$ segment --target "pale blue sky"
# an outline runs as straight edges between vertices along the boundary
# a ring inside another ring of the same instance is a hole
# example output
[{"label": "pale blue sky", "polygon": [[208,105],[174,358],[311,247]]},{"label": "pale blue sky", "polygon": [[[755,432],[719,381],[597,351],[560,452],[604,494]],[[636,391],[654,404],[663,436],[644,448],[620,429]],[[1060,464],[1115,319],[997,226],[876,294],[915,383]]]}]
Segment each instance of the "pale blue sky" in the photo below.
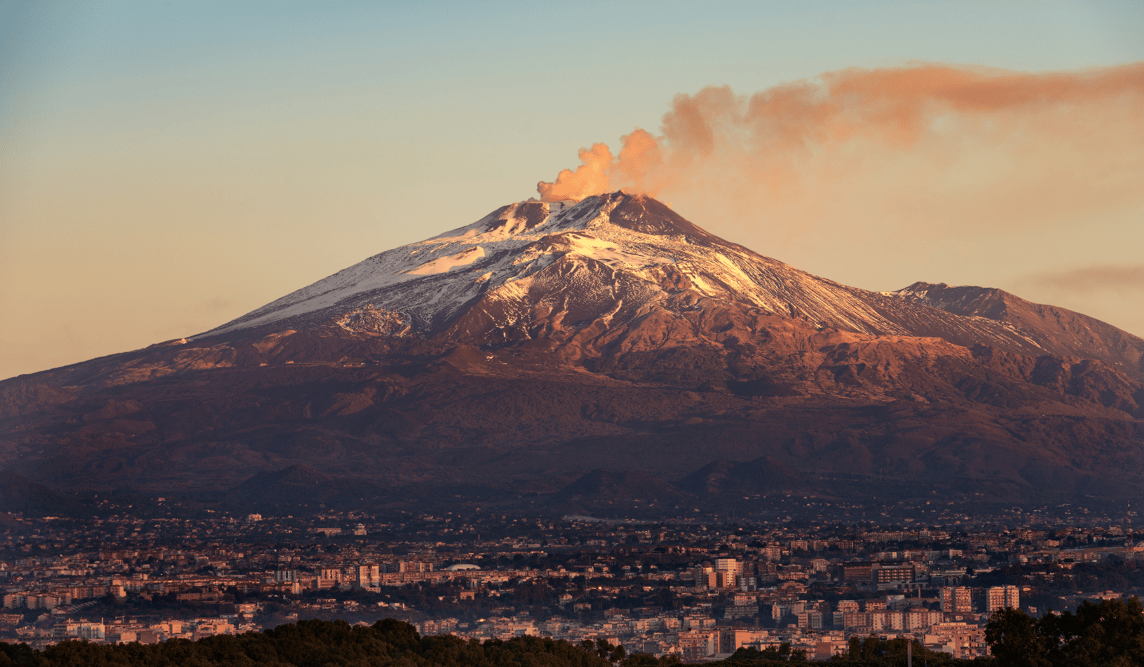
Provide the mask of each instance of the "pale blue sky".
[{"label": "pale blue sky", "polygon": [[[925,62],[977,65],[1032,72],[1103,67],[1144,60],[1144,4],[1137,2],[714,2],[605,2],[539,6],[535,3],[263,2],[1,2],[0,8],[0,379],[203,331],[377,252],[471,222],[499,205],[534,195],[536,182],[576,164],[576,149],[601,141],[612,144],[637,126],[655,132],[674,95],[724,83],[745,94],[830,71]],[[1137,208],[1093,212],[1084,239],[1058,234],[1034,252],[977,255],[970,239],[951,244],[948,266],[938,257],[920,265],[855,246],[853,237],[832,247],[823,234],[810,241],[682,212],[698,224],[796,266],[860,287],[891,290],[918,279],[1000,286],[1077,309],[1144,334],[1144,318],[1129,312],[1144,296],[1132,287],[1107,294],[1038,291],[1030,275],[1109,263],[1132,269],[1144,255],[1143,200]]]}]

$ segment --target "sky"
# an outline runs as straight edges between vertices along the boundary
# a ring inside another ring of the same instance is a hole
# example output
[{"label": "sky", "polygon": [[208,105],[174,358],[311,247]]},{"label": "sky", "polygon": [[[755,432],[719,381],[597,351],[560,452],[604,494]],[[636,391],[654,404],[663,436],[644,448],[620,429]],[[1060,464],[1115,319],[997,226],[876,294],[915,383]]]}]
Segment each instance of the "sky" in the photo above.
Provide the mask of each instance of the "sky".
[{"label": "sky", "polygon": [[866,289],[891,291],[920,280],[1003,288],[1029,300],[1071,308],[1144,336],[1144,6],[1139,2],[710,2],[538,3],[105,1],[86,3],[0,1],[0,380],[206,331],[376,253],[470,223],[503,204],[538,196],[537,183],[565,183],[598,143],[608,150],[587,190],[620,187],[656,195],[700,227],[817,275]]}]

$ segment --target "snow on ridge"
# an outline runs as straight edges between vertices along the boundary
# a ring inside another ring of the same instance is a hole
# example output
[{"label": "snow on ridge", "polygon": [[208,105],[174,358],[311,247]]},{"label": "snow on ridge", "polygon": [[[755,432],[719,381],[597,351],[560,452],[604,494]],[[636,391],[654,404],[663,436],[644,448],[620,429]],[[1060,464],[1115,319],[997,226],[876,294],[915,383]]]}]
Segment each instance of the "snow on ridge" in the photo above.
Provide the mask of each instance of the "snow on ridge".
[{"label": "snow on ridge", "polygon": [[480,246],[475,246],[455,254],[437,258],[424,263],[416,268],[405,272],[411,275],[429,275],[447,272],[455,268],[467,265],[485,256],[484,249]]},{"label": "snow on ridge", "polygon": [[[359,294],[374,293],[414,280],[423,280],[439,274],[468,274],[464,267],[484,269],[480,273],[492,272],[494,278],[502,267],[490,267],[487,258],[510,254],[540,239],[555,227],[567,227],[572,223],[590,220],[599,202],[586,200],[575,206],[540,203],[547,215],[543,223],[526,230],[522,220],[514,214],[523,206],[535,202],[520,202],[500,208],[471,224],[445,232],[425,240],[383,252],[291,293],[200,336],[217,334],[259,326],[332,308]],[[422,297],[407,305],[409,310],[424,311],[421,306],[436,299]],[[475,276],[465,280],[469,287],[478,287],[480,282]],[[507,223],[499,227],[494,226],[503,215]]]},{"label": "snow on ridge", "polygon": [[[576,268],[560,279],[576,283],[559,285],[560,289],[591,289],[614,279],[616,270],[647,287],[647,295],[665,293],[659,282],[667,270],[684,278],[691,288],[710,297],[751,304],[770,312],[801,317],[815,324],[867,333],[907,333],[903,327],[885,318],[868,301],[872,294],[825,280],[732,244],[692,244],[682,235],[649,234],[611,223],[610,214],[624,198],[616,195],[600,195],[569,205],[525,201],[502,207],[472,223],[415,243],[385,251],[283,297],[200,336],[224,333],[301,317],[331,320],[367,303],[408,317],[411,331],[421,333],[459,313],[471,301],[483,295],[502,301],[525,300],[534,286],[533,278],[560,259]],[[556,278],[544,278],[536,289],[543,291]]]}]

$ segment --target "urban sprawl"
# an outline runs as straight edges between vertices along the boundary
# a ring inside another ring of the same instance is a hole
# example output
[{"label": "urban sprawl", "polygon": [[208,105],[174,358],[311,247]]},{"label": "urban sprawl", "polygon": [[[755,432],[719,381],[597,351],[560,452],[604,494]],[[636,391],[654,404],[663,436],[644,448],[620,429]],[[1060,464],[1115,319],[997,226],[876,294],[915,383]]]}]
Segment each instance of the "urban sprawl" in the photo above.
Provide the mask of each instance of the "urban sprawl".
[{"label": "urban sprawl", "polygon": [[992,520],[956,519],[921,527],[908,520],[893,526],[799,522],[610,521],[581,516],[536,519],[477,512],[468,514],[372,516],[350,512],[297,518],[207,513],[190,520],[171,515],[143,518],[125,514],[85,520],[7,515],[0,538],[0,588],[4,590],[0,640],[42,647],[67,640],[146,643],[253,631],[312,617],[370,623],[387,616],[413,623],[421,633],[481,639],[534,635],[578,642],[603,639],[627,651],[678,657],[687,663],[723,658],[742,647],[803,651],[810,660],[845,654],[851,637],[907,637],[962,659],[988,655],[983,628],[993,610],[1019,607],[1034,616],[1075,608],[1081,601],[1132,597],[1144,586],[1144,569],[1137,570],[1138,546],[1127,517],[1118,520],[1078,513],[1070,523],[1016,510]]}]

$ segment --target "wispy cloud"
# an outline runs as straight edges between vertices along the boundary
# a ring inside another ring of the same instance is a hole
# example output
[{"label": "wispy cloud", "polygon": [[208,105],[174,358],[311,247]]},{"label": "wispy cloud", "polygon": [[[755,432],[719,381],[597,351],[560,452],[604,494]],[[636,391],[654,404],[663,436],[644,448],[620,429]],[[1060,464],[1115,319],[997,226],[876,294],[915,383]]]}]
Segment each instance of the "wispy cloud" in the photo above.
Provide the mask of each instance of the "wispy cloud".
[{"label": "wispy cloud", "polygon": [[1023,277],[1020,282],[1032,286],[1059,291],[1086,294],[1097,292],[1112,293],[1125,296],[1137,292],[1144,293],[1144,264],[1137,265],[1098,265],[1060,271],[1034,273]]},{"label": "wispy cloud", "polygon": [[1144,264],[1134,263],[1113,264],[1109,263],[1030,273],[1015,278],[1007,287],[1024,298],[1067,308],[1095,317],[1136,335],[1144,337]]}]

